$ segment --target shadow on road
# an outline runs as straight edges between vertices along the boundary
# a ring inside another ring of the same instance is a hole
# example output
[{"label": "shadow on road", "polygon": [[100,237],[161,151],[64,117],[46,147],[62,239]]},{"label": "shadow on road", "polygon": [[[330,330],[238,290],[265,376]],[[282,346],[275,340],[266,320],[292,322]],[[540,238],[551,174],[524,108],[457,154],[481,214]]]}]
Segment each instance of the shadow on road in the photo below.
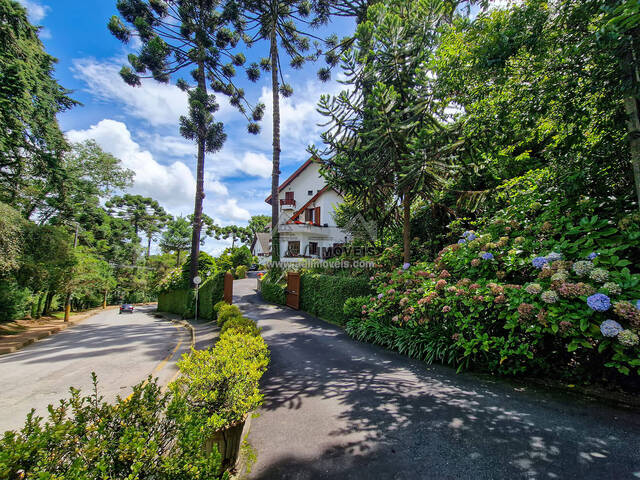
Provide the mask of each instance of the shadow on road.
[{"label": "shadow on road", "polygon": [[236,301],[249,316],[258,320],[272,353],[272,362],[263,380],[265,400],[261,415],[254,423],[252,437],[259,458],[252,478],[268,479],[363,478],[511,479],[516,478],[640,478],[640,417],[634,414],[549,393],[465,374],[456,375],[454,370],[440,366],[429,366],[371,345],[354,342],[338,328],[298,312],[263,304],[252,291],[240,291]]}]

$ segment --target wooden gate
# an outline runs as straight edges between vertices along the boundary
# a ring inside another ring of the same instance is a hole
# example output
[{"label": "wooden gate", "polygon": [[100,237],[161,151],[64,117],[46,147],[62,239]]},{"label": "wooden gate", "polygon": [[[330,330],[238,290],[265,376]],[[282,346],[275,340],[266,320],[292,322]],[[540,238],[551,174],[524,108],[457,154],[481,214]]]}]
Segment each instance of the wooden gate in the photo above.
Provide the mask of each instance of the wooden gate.
[{"label": "wooden gate", "polygon": [[300,274],[296,272],[288,272],[287,278],[286,301],[286,305],[293,309],[298,310],[300,301]]},{"label": "wooden gate", "polygon": [[224,277],[224,282],[223,299],[227,304],[232,304],[233,290],[233,275],[227,272]]}]

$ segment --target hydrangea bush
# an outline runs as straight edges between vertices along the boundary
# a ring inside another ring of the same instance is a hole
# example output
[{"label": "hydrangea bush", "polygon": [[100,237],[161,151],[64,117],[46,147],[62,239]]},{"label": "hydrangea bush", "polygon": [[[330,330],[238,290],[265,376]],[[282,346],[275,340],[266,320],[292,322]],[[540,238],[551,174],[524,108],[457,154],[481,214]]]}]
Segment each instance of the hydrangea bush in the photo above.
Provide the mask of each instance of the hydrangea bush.
[{"label": "hydrangea bush", "polygon": [[565,206],[549,206],[548,199],[539,199],[542,207],[533,214],[518,187],[506,197],[508,206],[482,228],[461,233],[432,260],[412,263],[409,268],[381,269],[374,274],[372,282],[376,292],[363,307],[360,316],[349,321],[347,331],[356,338],[373,342],[428,361],[438,361],[456,366],[512,375],[519,374],[561,377],[572,383],[605,380],[638,389],[640,382],[625,379],[640,376],[640,273],[635,265],[640,259],[640,225],[633,222],[614,222],[589,213],[596,207],[586,201],[572,209]]}]

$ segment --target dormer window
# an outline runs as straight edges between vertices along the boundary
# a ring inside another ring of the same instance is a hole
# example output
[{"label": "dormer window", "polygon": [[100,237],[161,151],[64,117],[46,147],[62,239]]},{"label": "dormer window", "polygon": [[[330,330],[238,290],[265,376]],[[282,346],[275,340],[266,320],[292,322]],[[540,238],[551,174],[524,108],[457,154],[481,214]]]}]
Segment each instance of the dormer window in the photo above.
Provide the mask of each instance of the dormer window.
[{"label": "dormer window", "polygon": [[308,195],[311,196],[313,195],[313,190],[308,190]]}]

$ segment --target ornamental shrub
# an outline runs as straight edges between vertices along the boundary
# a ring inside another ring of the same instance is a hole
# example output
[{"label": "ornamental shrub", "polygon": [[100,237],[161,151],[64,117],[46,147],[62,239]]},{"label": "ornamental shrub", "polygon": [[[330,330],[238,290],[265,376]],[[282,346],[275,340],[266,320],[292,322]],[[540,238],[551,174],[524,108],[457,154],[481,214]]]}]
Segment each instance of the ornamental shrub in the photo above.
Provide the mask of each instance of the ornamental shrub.
[{"label": "ornamental shrub", "polygon": [[246,317],[242,316],[238,317],[233,317],[227,320],[222,327],[221,334],[226,332],[232,330],[237,333],[241,333],[249,335],[260,335],[261,330],[254,321]]},{"label": "ornamental shrub", "polygon": [[185,397],[171,391],[163,393],[160,386],[152,378],[134,387],[132,395],[128,399],[118,398],[114,404],[105,403],[99,395],[98,382],[93,374],[94,392],[84,397],[79,390],[71,389],[71,398],[61,401],[56,407],[50,406],[47,421],[30,413],[23,428],[19,431],[6,432],[0,442],[0,479],[60,479],[73,480],[106,478],[121,479],[127,478],[162,480],[185,479],[202,480],[219,478],[221,459],[216,450],[207,454],[202,447],[202,439],[208,428],[208,417],[201,410],[191,408]]},{"label": "ornamental shrub", "polygon": [[300,308],[320,318],[342,325],[346,323],[344,308],[345,302],[352,297],[370,296],[372,289],[367,277],[352,277],[344,275],[330,275],[303,273],[301,277]]},{"label": "ornamental shrub", "polygon": [[242,315],[241,310],[236,306],[227,304],[218,309],[217,322],[218,326],[222,328],[227,321],[232,318],[237,317],[241,317]]},{"label": "ornamental shrub", "polygon": [[176,382],[176,388],[191,407],[207,414],[209,428],[220,429],[242,420],[260,405],[263,397],[259,390],[259,381],[266,370],[269,360],[268,348],[261,336],[247,335],[231,329],[221,334],[214,348],[200,351],[194,350],[179,362],[180,376]]},{"label": "ornamental shrub", "polygon": [[241,265],[235,268],[235,278],[238,279],[242,279],[246,278],[248,269],[249,268],[245,265]]},{"label": "ornamental shrub", "polygon": [[273,281],[271,272],[270,274],[265,275],[260,283],[260,292],[263,299],[268,302],[280,305],[286,305],[286,296],[285,292],[286,284]]},{"label": "ornamental shrub", "polygon": [[345,302],[343,308],[343,315],[346,322],[350,320],[357,319],[361,317],[363,313],[363,307],[366,306],[369,301],[368,297],[361,296],[357,297],[348,298]]},{"label": "ornamental shrub", "polygon": [[[609,382],[634,391],[640,391],[640,345],[635,343],[640,331],[640,222],[599,216],[602,204],[588,199],[572,205],[563,198],[538,190],[548,172],[538,171],[522,179],[511,180],[498,189],[497,202],[503,205],[493,218],[481,218],[474,222],[478,238],[460,243],[458,234],[433,258],[413,262],[409,269],[403,269],[400,257],[389,267],[381,261],[370,282],[373,290],[359,312],[351,307],[346,331],[357,339],[373,342],[430,361],[440,361],[462,369],[469,368],[501,374],[552,377],[573,383]],[[541,207],[532,215],[529,205],[537,201]],[[614,330],[608,329],[606,320],[613,320],[617,326]],[[480,258],[489,252],[494,260],[484,261]]]}]

